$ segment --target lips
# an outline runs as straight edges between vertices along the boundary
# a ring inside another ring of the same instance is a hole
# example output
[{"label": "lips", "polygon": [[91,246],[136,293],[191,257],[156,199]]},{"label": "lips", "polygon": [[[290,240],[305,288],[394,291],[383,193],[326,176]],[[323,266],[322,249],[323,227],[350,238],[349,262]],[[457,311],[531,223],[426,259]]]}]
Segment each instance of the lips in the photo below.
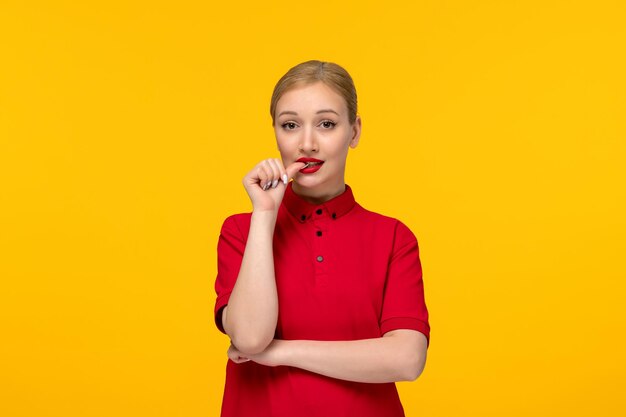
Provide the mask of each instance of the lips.
[{"label": "lips", "polygon": [[302,157],[303,158],[300,158],[296,161],[299,162],[308,163],[309,165],[320,164],[324,162],[324,161],[318,159]]},{"label": "lips", "polygon": [[323,161],[318,159],[312,158],[307,158],[303,157],[298,159],[297,162],[301,162],[307,164],[302,168],[300,170],[301,173],[308,174],[313,173],[320,169],[321,165],[325,162]]}]

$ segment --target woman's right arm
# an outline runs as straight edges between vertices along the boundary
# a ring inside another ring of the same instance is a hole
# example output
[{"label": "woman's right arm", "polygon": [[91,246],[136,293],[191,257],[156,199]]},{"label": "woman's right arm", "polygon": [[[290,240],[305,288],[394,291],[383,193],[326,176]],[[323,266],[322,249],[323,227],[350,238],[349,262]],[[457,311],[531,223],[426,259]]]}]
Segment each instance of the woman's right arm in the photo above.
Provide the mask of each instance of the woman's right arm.
[{"label": "woman's right arm", "polygon": [[273,246],[273,235],[279,207],[283,197],[288,179],[306,164],[297,162],[285,169],[280,159],[269,159],[261,162],[243,178],[243,184],[253,204],[253,209],[248,237],[239,273],[228,302],[222,313],[222,324],[232,343],[240,352],[251,355],[262,352],[274,339],[278,315],[278,301],[274,269]]}]

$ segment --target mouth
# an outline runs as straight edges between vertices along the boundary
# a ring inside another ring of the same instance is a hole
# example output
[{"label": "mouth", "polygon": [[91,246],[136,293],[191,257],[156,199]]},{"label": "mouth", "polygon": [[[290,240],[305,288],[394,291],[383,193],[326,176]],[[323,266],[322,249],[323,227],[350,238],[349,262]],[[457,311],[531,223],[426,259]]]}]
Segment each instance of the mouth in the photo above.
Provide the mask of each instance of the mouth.
[{"label": "mouth", "polygon": [[307,164],[301,169],[305,169],[311,167],[320,165],[324,163],[324,161],[318,159],[312,158],[308,158],[302,157],[304,158],[300,158],[295,162],[301,162]]}]

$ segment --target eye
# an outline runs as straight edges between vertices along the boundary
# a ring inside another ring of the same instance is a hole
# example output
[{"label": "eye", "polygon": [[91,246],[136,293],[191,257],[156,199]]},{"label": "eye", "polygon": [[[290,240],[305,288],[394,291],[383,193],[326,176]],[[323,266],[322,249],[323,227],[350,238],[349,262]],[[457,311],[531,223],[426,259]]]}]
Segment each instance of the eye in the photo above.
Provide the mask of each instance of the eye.
[{"label": "eye", "polygon": [[292,130],[296,128],[297,127],[296,123],[292,122],[286,122],[282,124],[281,123],[282,128],[286,130]]},{"label": "eye", "polygon": [[320,125],[321,126],[326,129],[330,129],[334,127],[336,124],[336,123],[330,120],[325,120],[321,122]]}]

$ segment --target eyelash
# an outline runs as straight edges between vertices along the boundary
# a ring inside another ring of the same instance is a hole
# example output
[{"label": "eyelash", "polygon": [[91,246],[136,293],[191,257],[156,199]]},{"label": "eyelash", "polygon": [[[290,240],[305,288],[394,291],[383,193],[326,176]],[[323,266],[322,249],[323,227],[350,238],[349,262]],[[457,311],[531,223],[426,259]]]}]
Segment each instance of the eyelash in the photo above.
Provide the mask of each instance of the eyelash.
[{"label": "eyelash", "polygon": [[[286,122],[282,124],[281,123],[281,127],[285,130],[291,130],[295,129],[296,124],[293,122]],[[293,128],[289,128],[288,125],[292,125],[294,126]]]},{"label": "eyelash", "polygon": [[[285,130],[293,130],[297,126],[296,123],[292,122],[286,122],[280,125]],[[330,120],[324,120],[320,122],[320,125],[329,124],[331,125],[328,127],[323,127],[326,129],[330,129],[336,126],[336,123]]]}]

